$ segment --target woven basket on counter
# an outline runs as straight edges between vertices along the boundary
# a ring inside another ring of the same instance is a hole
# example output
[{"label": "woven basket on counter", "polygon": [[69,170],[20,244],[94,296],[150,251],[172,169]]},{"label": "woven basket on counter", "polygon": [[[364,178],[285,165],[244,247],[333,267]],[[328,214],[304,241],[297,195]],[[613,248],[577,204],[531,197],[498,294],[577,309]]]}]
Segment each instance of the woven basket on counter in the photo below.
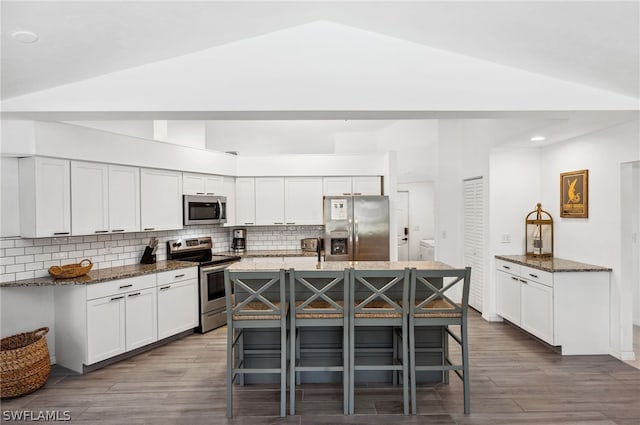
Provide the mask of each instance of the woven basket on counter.
[{"label": "woven basket on counter", "polygon": [[0,344],[0,398],[6,398],[15,397],[31,393],[45,384],[50,373],[51,368],[48,348],[45,336],[49,332],[49,327],[43,327],[33,331],[2,338]]},{"label": "woven basket on counter", "polygon": [[48,273],[57,279],[72,278],[81,276],[86,274],[90,271],[94,264],[88,259],[83,259],[80,263],[76,264],[69,264],[61,266],[52,266],[48,269]]}]

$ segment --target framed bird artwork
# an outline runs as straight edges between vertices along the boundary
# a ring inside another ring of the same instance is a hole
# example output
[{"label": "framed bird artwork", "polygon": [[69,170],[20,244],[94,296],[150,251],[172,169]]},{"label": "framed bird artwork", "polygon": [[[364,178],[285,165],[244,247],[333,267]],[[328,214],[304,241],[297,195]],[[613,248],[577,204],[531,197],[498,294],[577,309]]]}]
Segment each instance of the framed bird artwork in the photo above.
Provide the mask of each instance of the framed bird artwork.
[{"label": "framed bird artwork", "polygon": [[581,170],[562,173],[560,175],[560,216],[567,218],[588,218],[588,170]]}]

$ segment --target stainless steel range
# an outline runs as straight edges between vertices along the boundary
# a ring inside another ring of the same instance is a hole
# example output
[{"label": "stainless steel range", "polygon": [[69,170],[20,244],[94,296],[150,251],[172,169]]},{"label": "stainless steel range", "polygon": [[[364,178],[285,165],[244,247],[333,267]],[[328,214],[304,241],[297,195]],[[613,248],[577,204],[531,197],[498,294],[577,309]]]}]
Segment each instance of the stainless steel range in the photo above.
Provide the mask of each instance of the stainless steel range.
[{"label": "stainless steel range", "polygon": [[167,242],[167,258],[171,260],[191,261],[199,264],[200,314],[200,323],[197,331],[204,333],[226,324],[226,310],[224,280],[224,269],[234,262],[239,261],[242,257],[230,255],[216,255],[212,254],[213,243],[210,237],[200,237],[171,240]]}]

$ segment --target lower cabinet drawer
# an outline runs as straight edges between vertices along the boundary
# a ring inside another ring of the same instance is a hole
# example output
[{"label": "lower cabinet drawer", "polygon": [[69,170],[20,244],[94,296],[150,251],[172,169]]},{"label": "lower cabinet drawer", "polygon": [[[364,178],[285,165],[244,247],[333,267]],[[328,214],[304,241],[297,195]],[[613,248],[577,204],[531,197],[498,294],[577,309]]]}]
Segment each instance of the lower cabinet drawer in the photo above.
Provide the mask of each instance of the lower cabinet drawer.
[{"label": "lower cabinet drawer", "polygon": [[106,282],[87,285],[86,292],[87,300],[90,300],[115,295],[122,294],[133,291],[137,291],[156,286],[156,274],[151,274],[122,279]]},{"label": "lower cabinet drawer", "polygon": [[544,285],[552,287],[553,285],[553,274],[548,272],[533,268],[525,266],[520,266],[520,276],[525,279],[535,281]]}]

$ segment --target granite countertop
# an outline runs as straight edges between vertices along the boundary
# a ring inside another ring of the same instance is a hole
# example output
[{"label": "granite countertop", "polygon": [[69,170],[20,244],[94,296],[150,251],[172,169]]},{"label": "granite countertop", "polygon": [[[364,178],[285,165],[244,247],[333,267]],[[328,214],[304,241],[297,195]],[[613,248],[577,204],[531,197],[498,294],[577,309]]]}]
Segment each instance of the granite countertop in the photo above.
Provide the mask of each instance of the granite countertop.
[{"label": "granite countertop", "polygon": [[232,251],[230,253],[237,255],[243,258],[268,257],[285,257],[289,256],[294,257],[294,256],[303,257],[310,257],[317,256],[317,251],[303,251],[298,249],[296,250],[252,250],[240,252]]},{"label": "granite countertop", "polygon": [[285,261],[274,260],[273,262],[249,263],[237,262],[228,267],[230,271],[271,271],[283,269],[310,270],[343,270],[349,268],[353,268],[359,270],[400,270],[406,268],[413,268],[425,270],[430,270],[451,269],[452,267],[444,263],[432,261],[411,261],[401,262],[397,261],[393,262],[389,261],[358,261],[354,262],[342,261],[323,261],[319,263],[306,264],[292,263]]},{"label": "granite countertop", "polygon": [[528,257],[524,255],[496,255],[495,258],[498,259],[511,262],[533,268],[553,273],[558,272],[603,272],[612,271],[612,269],[610,268],[594,265],[554,257],[548,258],[544,258]]},{"label": "granite countertop", "polygon": [[51,276],[47,276],[1,283],[0,287],[16,287],[49,286],[83,285],[103,282],[155,273],[197,266],[192,262],[169,260],[167,261],[160,261],[155,264],[139,264],[117,267],[91,270],[88,274],[74,278],[64,279],[55,279]]}]

